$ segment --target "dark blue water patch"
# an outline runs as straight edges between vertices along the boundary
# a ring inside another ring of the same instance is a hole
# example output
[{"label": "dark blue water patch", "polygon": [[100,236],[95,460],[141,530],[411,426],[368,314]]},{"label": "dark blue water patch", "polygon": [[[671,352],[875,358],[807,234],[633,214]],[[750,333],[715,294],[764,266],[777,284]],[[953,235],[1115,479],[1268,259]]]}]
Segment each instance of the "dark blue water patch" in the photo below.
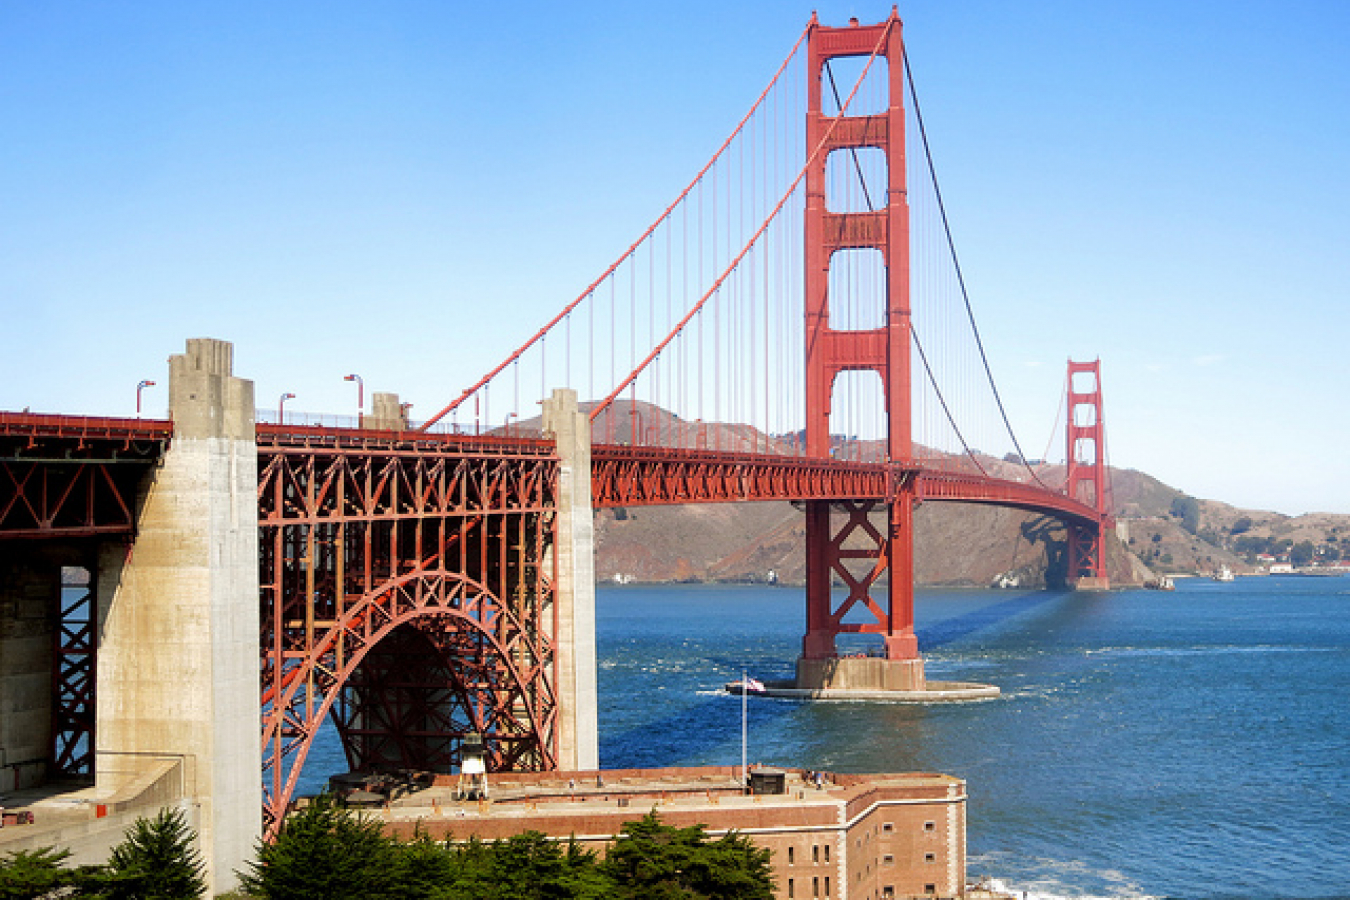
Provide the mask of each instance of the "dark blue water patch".
[{"label": "dark blue water patch", "polygon": [[[940,647],[1002,624],[1008,620],[1049,603],[1062,599],[1063,593],[1044,591],[1026,593],[974,609],[961,615],[915,628],[921,652]],[[921,593],[920,600],[925,598]]]}]

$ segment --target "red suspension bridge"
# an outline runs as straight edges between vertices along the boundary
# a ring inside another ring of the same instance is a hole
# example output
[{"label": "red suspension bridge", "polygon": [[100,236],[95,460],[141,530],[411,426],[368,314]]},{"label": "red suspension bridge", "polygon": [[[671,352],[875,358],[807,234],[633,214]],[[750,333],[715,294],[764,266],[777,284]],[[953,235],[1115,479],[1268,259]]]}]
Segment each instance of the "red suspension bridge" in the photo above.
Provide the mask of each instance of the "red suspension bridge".
[{"label": "red suspension bridge", "polygon": [[[1013,437],[980,340],[934,173],[897,16],[878,24],[829,28],[812,21],[752,108],[693,181],[618,260],[519,349],[419,428],[386,416],[346,429],[254,421],[249,389],[246,426],[234,434],[189,425],[189,391],[174,393],[172,422],[0,413],[0,559],[7,573],[77,567],[93,573],[77,600],[63,600],[50,639],[51,706],[44,737],[46,774],[94,774],[116,740],[104,737],[100,696],[144,689],[104,672],[99,610],[116,603],[159,520],[150,514],[168,457],[203,435],[245,442],[257,469],[231,474],[256,485],[256,609],[265,805],[273,821],[287,806],[320,723],[332,716],[353,769],[414,768],[451,771],[468,732],[485,734],[491,769],[590,768],[597,764],[585,696],[595,668],[585,600],[592,589],[588,508],[738,501],[796,501],[806,518],[806,625],[798,680],[821,687],[834,669],[839,634],[874,635],[888,686],[919,690],[925,679],[913,626],[914,510],[923,501],[994,504],[1050,515],[1066,523],[1069,580],[1083,586],[1106,587],[1104,540],[1110,521],[1098,363],[1069,363],[1065,483],[1046,483]],[[228,365],[201,361],[219,349],[199,346],[182,365],[183,378],[232,378]],[[561,386],[586,399],[572,415],[566,393],[535,406]]]}]

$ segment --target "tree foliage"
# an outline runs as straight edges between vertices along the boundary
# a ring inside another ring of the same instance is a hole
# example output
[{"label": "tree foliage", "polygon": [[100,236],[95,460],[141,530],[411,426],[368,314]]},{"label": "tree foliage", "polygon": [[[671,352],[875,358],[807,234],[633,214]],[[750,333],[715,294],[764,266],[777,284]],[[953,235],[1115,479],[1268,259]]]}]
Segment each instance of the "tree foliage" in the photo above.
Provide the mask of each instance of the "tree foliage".
[{"label": "tree foliage", "polygon": [[614,895],[614,885],[597,866],[595,855],[572,840],[563,845],[539,832],[529,831],[489,844],[473,841],[446,849],[454,871],[451,878],[441,891],[432,895],[438,900],[552,900],[566,898],[581,900],[603,900]]},{"label": "tree foliage", "polygon": [[249,865],[250,871],[241,874],[241,883],[248,893],[266,900],[310,900],[321,897],[327,900],[392,900],[403,895],[396,890],[395,875],[400,871],[395,843],[383,834],[380,823],[342,808],[330,795],[322,795],[286,819],[273,842],[259,846],[256,860]]},{"label": "tree foliage", "polygon": [[206,892],[205,866],[194,845],[196,836],[179,808],[162,809],[153,819],[138,818],[128,831],[123,842],[114,847],[109,859],[100,895],[108,900],[197,900]]},{"label": "tree foliage", "polygon": [[[286,819],[274,842],[261,844],[248,872],[240,874],[243,896],[265,900],[395,900],[730,900],[769,900],[774,896],[770,853],[737,833],[709,839],[702,824],[682,829],[661,823],[655,812],[626,825],[603,862],[574,840],[558,841],[532,831],[489,843],[473,839],[463,843],[440,843],[421,833],[405,844],[385,836],[379,823],[343,807],[326,795]],[[113,851],[106,867],[64,868],[70,851],[50,849],[13,853],[0,860],[0,900],[196,900],[205,892],[204,866],[194,847],[195,836],[179,810],[170,809],[149,820],[139,819]]]},{"label": "tree foliage", "polygon": [[652,898],[656,900],[713,900],[769,900],[774,896],[769,851],[755,846],[749,839],[731,832],[719,839],[710,840],[701,824],[681,829],[661,823],[653,811],[638,822],[626,823],[623,834],[609,850],[601,867],[615,883],[617,898]]},{"label": "tree foliage", "polygon": [[77,884],[80,875],[75,871],[65,868],[62,864],[71,855],[69,850],[48,847],[32,851],[20,851],[7,854],[0,862],[0,900],[35,900]]},{"label": "tree foliage", "polygon": [[1173,517],[1179,519],[1182,527],[1191,534],[1195,534],[1199,524],[1200,514],[1199,502],[1195,498],[1187,496],[1179,496],[1173,499],[1169,511]]}]

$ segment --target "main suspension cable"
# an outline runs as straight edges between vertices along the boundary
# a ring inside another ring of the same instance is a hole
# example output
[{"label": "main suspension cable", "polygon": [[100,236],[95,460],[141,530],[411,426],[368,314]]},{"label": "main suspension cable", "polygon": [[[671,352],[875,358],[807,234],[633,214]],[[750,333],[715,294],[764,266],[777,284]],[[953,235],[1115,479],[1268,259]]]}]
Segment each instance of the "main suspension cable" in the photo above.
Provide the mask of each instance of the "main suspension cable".
[{"label": "main suspension cable", "polygon": [[930,148],[908,57],[907,50],[902,49],[902,57],[906,81],[914,107],[915,115],[939,214],[945,234],[959,288],[983,366],[1001,417],[1010,438],[1024,467],[1036,483],[1046,487],[1029,464],[1012,427],[995,381],[975,318],[951,230],[934,167]]}]

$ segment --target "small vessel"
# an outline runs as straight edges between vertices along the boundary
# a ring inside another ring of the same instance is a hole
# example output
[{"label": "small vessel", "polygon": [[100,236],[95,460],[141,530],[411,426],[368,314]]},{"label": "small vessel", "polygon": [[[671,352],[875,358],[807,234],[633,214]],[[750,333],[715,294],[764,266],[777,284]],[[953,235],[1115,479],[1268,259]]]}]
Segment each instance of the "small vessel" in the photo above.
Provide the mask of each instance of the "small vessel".
[{"label": "small vessel", "polygon": [[762,694],[766,692],[765,685],[757,679],[747,676],[747,677],[726,683],[725,688],[726,691],[733,694]]},{"label": "small vessel", "polygon": [[1165,575],[1161,575],[1156,578],[1144,582],[1143,587],[1147,589],[1166,591],[1171,591],[1175,590],[1175,585],[1171,577]]},{"label": "small vessel", "polygon": [[1227,566],[1223,565],[1213,574],[1213,580],[1220,582],[1230,582],[1235,580],[1235,576],[1231,569]]}]

